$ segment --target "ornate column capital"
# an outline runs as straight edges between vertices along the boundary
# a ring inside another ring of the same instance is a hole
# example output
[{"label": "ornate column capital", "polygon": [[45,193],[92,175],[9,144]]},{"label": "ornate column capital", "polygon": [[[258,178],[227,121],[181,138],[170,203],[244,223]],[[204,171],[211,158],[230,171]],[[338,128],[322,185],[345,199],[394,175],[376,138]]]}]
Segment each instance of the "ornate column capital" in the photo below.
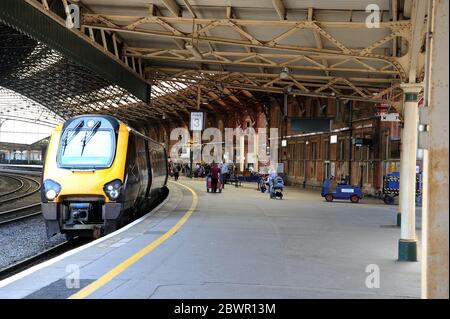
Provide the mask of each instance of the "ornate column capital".
[{"label": "ornate column capital", "polygon": [[400,86],[402,89],[405,95],[405,102],[417,102],[418,100],[418,94],[422,91],[424,87],[423,83],[401,83]]}]

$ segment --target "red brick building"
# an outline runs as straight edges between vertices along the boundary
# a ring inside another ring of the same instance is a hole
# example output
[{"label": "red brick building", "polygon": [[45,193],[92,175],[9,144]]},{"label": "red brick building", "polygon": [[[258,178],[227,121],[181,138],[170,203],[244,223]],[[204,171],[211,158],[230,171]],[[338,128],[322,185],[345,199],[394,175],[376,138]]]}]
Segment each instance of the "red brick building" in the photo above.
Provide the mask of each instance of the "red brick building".
[{"label": "red brick building", "polygon": [[[376,114],[375,105],[371,103],[354,101],[351,113],[350,106],[343,101],[291,96],[288,101],[288,116],[285,121],[281,114],[282,104],[275,102],[272,106],[270,123],[272,127],[278,127],[287,141],[286,146],[281,149],[281,160],[284,164],[284,172],[288,183],[310,187],[320,187],[324,178],[334,175],[338,180],[351,175],[351,180],[353,184],[361,183],[364,193],[375,195],[377,191],[381,190],[383,177],[388,172],[398,170],[400,157],[400,122],[383,122]],[[325,130],[321,132],[305,133],[295,131],[291,124],[291,118],[300,119],[331,119],[331,130]]]}]

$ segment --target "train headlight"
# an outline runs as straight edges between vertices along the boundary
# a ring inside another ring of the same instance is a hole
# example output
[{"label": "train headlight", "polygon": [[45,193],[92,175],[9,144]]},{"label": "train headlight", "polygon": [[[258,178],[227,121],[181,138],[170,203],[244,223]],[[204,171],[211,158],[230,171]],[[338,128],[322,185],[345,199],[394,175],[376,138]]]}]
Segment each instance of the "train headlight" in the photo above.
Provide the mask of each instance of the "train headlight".
[{"label": "train headlight", "polygon": [[114,201],[118,199],[120,195],[122,187],[122,184],[120,180],[115,180],[109,183],[104,186],[104,191],[106,195],[107,195],[109,199]]},{"label": "train headlight", "polygon": [[54,181],[50,179],[44,181],[44,193],[47,200],[52,201],[57,197],[61,190],[61,185]]},{"label": "train headlight", "polygon": [[55,191],[56,190],[51,189],[49,190],[45,193],[46,198],[51,201],[52,201],[56,198],[57,194]]}]

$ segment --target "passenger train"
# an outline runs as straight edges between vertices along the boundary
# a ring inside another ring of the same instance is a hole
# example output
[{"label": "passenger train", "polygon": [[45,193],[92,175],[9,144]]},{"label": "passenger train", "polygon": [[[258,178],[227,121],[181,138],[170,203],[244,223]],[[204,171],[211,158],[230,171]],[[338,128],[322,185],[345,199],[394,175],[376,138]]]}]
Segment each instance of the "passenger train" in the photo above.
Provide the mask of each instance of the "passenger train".
[{"label": "passenger train", "polygon": [[168,167],[166,150],[162,145],[138,132],[111,116],[95,115],[85,115],[75,117],[56,127],[51,137],[44,164],[41,197],[42,212],[46,225],[47,234],[49,238],[61,232],[70,239],[76,236],[96,238],[112,232],[141,215],[163,199],[167,194]]}]

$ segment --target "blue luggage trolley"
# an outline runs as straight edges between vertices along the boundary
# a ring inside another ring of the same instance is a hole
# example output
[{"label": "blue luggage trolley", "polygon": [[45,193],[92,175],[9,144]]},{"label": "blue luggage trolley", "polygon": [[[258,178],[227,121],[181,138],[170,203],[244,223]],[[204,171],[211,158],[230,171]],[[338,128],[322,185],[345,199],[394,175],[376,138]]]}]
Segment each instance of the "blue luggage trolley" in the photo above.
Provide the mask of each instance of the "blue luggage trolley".
[{"label": "blue luggage trolley", "polygon": [[333,192],[330,191],[331,181],[330,179],[326,179],[323,184],[321,194],[321,196],[325,198],[327,202],[331,202],[335,199],[349,200],[353,203],[358,203],[363,196],[362,190],[360,186],[356,185],[342,184],[338,184],[335,191]]}]

